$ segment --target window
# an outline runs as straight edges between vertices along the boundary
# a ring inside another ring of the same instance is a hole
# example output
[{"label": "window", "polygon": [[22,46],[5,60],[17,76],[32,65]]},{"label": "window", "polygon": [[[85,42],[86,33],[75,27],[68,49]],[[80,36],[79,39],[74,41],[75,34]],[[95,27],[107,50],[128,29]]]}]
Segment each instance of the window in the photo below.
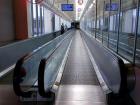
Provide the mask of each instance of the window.
[{"label": "window", "polygon": [[[134,47],[135,31],[136,15],[136,10],[135,8],[133,9],[124,8],[126,7],[125,4],[123,4],[121,8],[122,14],[121,18],[121,22],[120,26],[121,24],[119,35],[119,46],[118,53],[130,61],[133,62],[133,55]],[[125,3],[126,2],[121,2],[124,3]]]},{"label": "window", "polygon": [[137,37],[136,44],[136,48],[135,61],[136,65],[140,66],[140,10],[139,8],[139,13],[138,24]]},{"label": "window", "polygon": [[38,4],[33,4],[32,2],[31,6],[32,4],[31,8],[32,12],[32,28],[33,36],[39,36],[44,34],[44,23],[43,25],[44,21],[44,10],[43,6],[41,6]]}]

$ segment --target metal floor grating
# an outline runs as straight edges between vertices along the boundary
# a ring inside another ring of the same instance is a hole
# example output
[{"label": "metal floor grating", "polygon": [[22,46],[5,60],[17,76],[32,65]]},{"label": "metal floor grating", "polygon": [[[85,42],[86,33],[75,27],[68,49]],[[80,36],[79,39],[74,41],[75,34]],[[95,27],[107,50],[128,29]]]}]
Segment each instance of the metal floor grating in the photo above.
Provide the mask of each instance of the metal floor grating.
[{"label": "metal floor grating", "polygon": [[70,51],[66,64],[65,68],[61,82],[62,85],[67,85],[65,84],[71,85],[69,84],[81,85],[79,84],[84,85],[99,85],[96,75],[96,74],[93,67],[87,52],[82,39],[80,34],[79,31],[76,31],[75,35],[73,39]]}]

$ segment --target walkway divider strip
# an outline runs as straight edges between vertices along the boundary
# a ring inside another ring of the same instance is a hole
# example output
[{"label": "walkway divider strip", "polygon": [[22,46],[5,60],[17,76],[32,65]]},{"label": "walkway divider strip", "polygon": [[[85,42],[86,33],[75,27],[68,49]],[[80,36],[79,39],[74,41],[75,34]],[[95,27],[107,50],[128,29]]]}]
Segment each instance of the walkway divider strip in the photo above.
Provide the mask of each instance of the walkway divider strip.
[{"label": "walkway divider strip", "polygon": [[16,64],[13,64],[13,65],[9,67],[1,72],[0,73],[0,78],[1,78],[10,72],[15,68]]}]

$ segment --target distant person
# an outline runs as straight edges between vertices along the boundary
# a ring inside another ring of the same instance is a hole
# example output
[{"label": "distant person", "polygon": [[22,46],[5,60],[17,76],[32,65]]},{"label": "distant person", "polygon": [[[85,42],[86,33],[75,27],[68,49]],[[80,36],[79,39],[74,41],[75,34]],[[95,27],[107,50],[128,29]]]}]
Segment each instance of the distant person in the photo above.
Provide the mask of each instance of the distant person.
[{"label": "distant person", "polygon": [[66,23],[65,25],[65,33],[68,29]]},{"label": "distant person", "polygon": [[64,28],[64,24],[62,22],[61,29],[61,34],[63,34],[65,30]]}]

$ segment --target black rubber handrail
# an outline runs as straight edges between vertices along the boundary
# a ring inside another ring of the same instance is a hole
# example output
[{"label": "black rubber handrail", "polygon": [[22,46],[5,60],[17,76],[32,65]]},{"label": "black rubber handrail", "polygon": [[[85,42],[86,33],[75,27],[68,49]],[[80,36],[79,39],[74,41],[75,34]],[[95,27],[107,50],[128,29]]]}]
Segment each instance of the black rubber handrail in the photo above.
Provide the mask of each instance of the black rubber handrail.
[{"label": "black rubber handrail", "polygon": [[122,59],[118,58],[118,63],[120,70],[121,81],[120,86],[119,94],[126,94],[128,92],[127,87],[127,68],[126,68]]},{"label": "black rubber handrail", "polygon": [[14,71],[13,78],[13,87],[14,91],[17,96],[21,96],[26,98],[27,97],[31,97],[32,93],[32,91],[23,91],[21,88],[20,84],[22,83],[23,79],[26,75],[22,75],[21,73],[23,68],[22,67],[22,66],[24,63],[25,62],[32,56],[42,49],[44,46],[45,45],[42,46],[38,49],[37,50],[27,54],[17,61]]},{"label": "black rubber handrail", "polygon": [[[32,93],[32,91],[23,91],[21,88],[20,84],[22,83],[23,79],[23,78],[27,75],[23,73],[25,72],[26,74],[26,72],[22,66],[24,63],[25,62],[29,59],[31,58],[29,57],[31,57],[38,52],[48,44],[49,42],[45,44],[30,53],[27,54],[17,61],[14,71],[13,78],[13,87],[14,91],[17,96],[21,96],[26,98],[27,97],[31,97]],[[64,40],[66,37],[68,36],[64,37]],[[50,56],[52,55],[51,53]],[[33,85],[35,84],[30,84]]]},{"label": "black rubber handrail", "polygon": [[[44,80],[45,76],[44,78],[46,64],[47,64],[49,59],[50,59],[57,49],[58,49],[59,49],[63,42],[61,42],[57,47],[57,48],[56,47],[50,55],[48,55],[50,56],[45,59],[42,59],[39,66],[38,77],[38,88],[39,94],[43,97],[47,97],[47,98],[51,96],[50,94],[52,93],[49,88],[49,90],[45,90],[44,85]],[[63,39],[63,41],[64,41],[64,40]]]},{"label": "black rubber handrail", "polygon": [[21,96],[26,98],[27,97],[31,97],[32,93],[32,91],[23,91],[21,88],[20,83],[22,83],[23,79],[26,75],[20,74],[25,71],[21,71],[23,70],[22,66],[24,63],[25,62],[31,57],[38,52],[44,47],[44,45],[42,46],[38,49],[37,50],[32,52],[28,54],[27,54],[17,61],[14,71],[13,78],[13,86],[14,92],[15,92],[17,96]]},{"label": "black rubber handrail", "polygon": [[14,91],[18,97],[19,96],[25,97],[28,98],[26,97],[31,97],[32,93],[32,91],[23,91],[21,88],[20,84],[23,80],[23,79],[25,76],[26,75],[22,73],[22,66],[24,62],[24,61],[27,56],[22,57],[20,60],[19,59],[15,67],[13,77],[13,87]]}]

